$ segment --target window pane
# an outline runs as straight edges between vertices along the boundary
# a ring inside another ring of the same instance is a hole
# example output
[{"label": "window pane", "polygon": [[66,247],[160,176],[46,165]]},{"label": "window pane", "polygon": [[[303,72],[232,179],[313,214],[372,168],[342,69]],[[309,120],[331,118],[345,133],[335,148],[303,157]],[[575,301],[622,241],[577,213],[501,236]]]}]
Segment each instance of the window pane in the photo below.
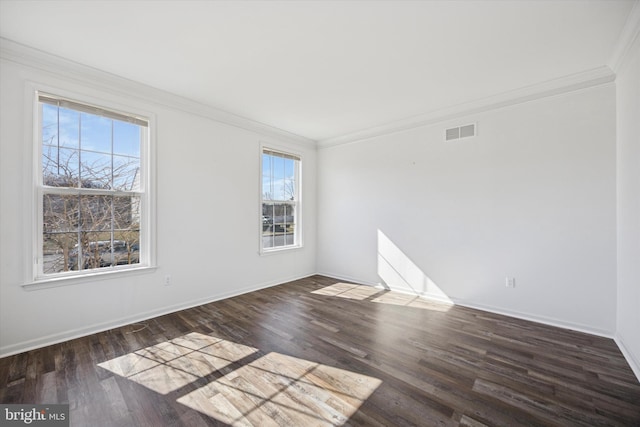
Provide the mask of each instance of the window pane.
[{"label": "window pane", "polygon": [[262,196],[263,200],[273,200],[273,196],[270,177],[267,177],[263,176],[262,183]]},{"label": "window pane", "polygon": [[51,145],[57,147],[59,146],[58,137],[58,108],[55,106],[44,104],[42,106],[42,119],[41,132],[43,145]]},{"label": "window pane", "polygon": [[81,269],[94,269],[102,267],[102,256],[105,251],[109,250],[110,244],[110,234],[108,233],[83,232],[81,235],[82,251],[79,262]]},{"label": "window pane", "polygon": [[273,162],[272,178],[273,198],[275,200],[285,200],[284,182],[285,170],[284,165],[285,163],[285,159],[281,157],[272,156]]},{"label": "window pane", "polygon": [[43,181],[44,185],[63,187],[76,187],[78,182],[78,144],[79,114],[71,110],[44,104],[43,109],[43,115],[41,128],[43,148],[42,149]]},{"label": "window pane", "polygon": [[137,125],[116,120],[113,120],[113,150],[114,154],[117,154],[134,157],[140,157],[141,128]]},{"label": "window pane", "polygon": [[43,232],[48,233],[77,232],[79,224],[79,200],[78,196],[66,196],[60,195],[48,194],[43,196]]},{"label": "window pane", "polygon": [[262,242],[264,248],[268,248],[273,247],[273,204],[267,203],[262,203]]},{"label": "window pane", "polygon": [[272,161],[273,157],[265,154],[263,154],[262,159],[262,196],[264,200],[273,200],[274,198],[272,183],[273,179],[272,174]]},{"label": "window pane", "polygon": [[82,113],[81,116],[81,149],[91,151],[110,154],[112,151],[112,120],[107,118],[90,114]]},{"label": "window pane", "polygon": [[295,243],[295,206],[291,205],[285,205],[284,226],[284,234],[285,232],[284,243],[286,245],[291,245]]},{"label": "window pane", "polygon": [[285,159],[284,166],[285,166],[284,177],[284,184],[285,196],[284,200],[296,200],[295,177],[295,161],[291,159]]},{"label": "window pane", "polygon": [[288,200],[292,201],[296,199],[297,198],[296,193],[296,189],[295,182],[294,178],[286,178],[283,185],[284,185],[284,190],[285,196],[283,200]]},{"label": "window pane", "polygon": [[114,230],[138,230],[140,222],[140,213],[141,199],[137,196],[119,196],[113,198],[113,226]]},{"label": "window pane", "polygon": [[105,264],[116,265],[123,265],[136,264],[140,262],[139,257],[140,234],[138,230],[128,230],[114,233],[114,239],[113,252],[103,257]]},{"label": "window pane", "polygon": [[272,228],[273,242],[273,246],[284,246],[291,243],[294,235],[295,227],[295,223],[293,214],[294,212],[294,207],[288,204],[280,203],[273,204],[273,224]]},{"label": "window pane", "polygon": [[79,200],[78,196],[74,196],[52,195],[51,194],[43,196],[43,268],[45,272],[58,272],[70,270],[71,260],[70,255],[78,241],[79,209]]},{"label": "window pane", "polygon": [[[59,126],[59,138],[56,144],[57,146],[75,149],[79,149],[79,137],[80,115],[78,112],[64,108],[59,108],[59,121],[57,122]],[[52,108],[56,109],[57,107],[53,106]]]},{"label": "window pane", "polygon": [[[81,231],[85,232],[92,231],[105,231],[110,232],[112,228],[112,196],[98,195],[83,195],[80,199],[80,207]],[[100,240],[109,240],[111,235],[104,234]]]},{"label": "window pane", "polygon": [[117,156],[113,156],[113,188],[117,190],[126,191],[140,191],[140,159],[135,157],[128,157],[115,155]]},{"label": "window pane", "polygon": [[48,186],[61,187],[77,187],[79,180],[79,152],[76,150],[61,148],[45,145],[42,152],[43,184]]},{"label": "window pane", "polygon": [[84,151],[81,151],[81,183],[83,188],[107,189],[111,188],[112,172],[112,160],[111,155]]},{"label": "window pane", "polygon": [[51,233],[44,233],[43,238],[43,269],[44,273],[57,273],[77,269],[77,259],[72,256],[78,241],[78,232],[72,233],[53,232]]}]

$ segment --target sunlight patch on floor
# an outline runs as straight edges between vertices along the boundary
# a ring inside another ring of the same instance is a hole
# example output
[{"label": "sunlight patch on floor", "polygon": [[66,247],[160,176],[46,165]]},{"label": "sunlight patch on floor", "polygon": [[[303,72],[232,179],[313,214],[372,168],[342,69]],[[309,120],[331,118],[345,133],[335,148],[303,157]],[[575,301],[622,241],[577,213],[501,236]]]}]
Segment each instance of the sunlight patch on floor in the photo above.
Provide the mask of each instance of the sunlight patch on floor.
[{"label": "sunlight patch on floor", "polygon": [[101,367],[146,387],[161,394],[166,394],[182,387],[248,356],[259,351],[254,348],[198,333],[193,332],[184,336],[136,351],[98,364]]},{"label": "sunlight patch on floor", "polygon": [[397,292],[366,285],[361,285],[345,283],[340,282],[312,291],[312,294],[336,297],[355,300],[367,300],[374,303],[404,306],[435,311],[445,312],[451,309],[453,303],[446,301],[431,300],[418,295],[414,295],[402,292]]},{"label": "sunlight patch on floor", "polygon": [[372,302],[377,303],[394,305],[411,307],[436,311],[446,312],[450,310],[453,304],[447,302],[431,301],[420,296],[390,291],[388,291],[371,300]]},{"label": "sunlight patch on floor", "polygon": [[382,382],[375,378],[274,352],[266,355],[228,374],[221,378],[178,399],[178,402],[225,423],[235,426],[252,425],[311,425],[318,426],[343,425]]},{"label": "sunlight patch on floor", "polygon": [[316,290],[310,293],[321,295],[334,296],[349,299],[362,300],[366,299],[382,291],[380,289],[370,286],[345,283],[335,283],[335,284]]},{"label": "sunlight patch on floor", "polygon": [[[222,422],[235,426],[302,425],[330,426],[343,425],[382,382],[378,379],[306,360],[273,352],[258,358],[259,349],[218,338],[194,332],[186,335],[103,362],[98,366],[163,395],[174,392],[178,395],[177,402]],[[188,386],[211,375],[208,384],[193,390],[194,386]],[[235,362],[240,366],[236,369],[229,365]]]}]

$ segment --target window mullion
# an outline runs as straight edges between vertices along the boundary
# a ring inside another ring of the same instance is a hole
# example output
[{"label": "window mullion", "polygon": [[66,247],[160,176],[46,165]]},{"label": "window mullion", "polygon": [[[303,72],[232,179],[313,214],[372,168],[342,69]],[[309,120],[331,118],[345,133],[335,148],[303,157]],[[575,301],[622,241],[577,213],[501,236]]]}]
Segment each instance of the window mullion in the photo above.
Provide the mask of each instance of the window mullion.
[{"label": "window mullion", "polygon": [[115,197],[111,195],[110,200],[110,212],[111,216],[110,221],[110,250],[112,265],[115,258],[115,253],[114,242],[115,238],[114,234],[115,224]]},{"label": "window mullion", "polygon": [[[109,235],[110,239],[110,245],[111,265],[112,267],[115,260],[115,253],[114,242],[115,238],[114,234],[115,224],[115,196],[111,195],[109,198],[110,202],[110,231]],[[114,157],[114,122],[115,121],[111,120],[111,124],[110,141],[111,145],[110,162],[110,187],[113,191],[115,188]]]},{"label": "window mullion", "polygon": [[77,187],[82,189],[82,130],[82,114],[78,114],[78,178]]},{"label": "window mullion", "polygon": [[84,253],[82,245],[82,219],[83,221],[82,213],[81,198],[81,194],[78,193],[78,200],[77,204],[78,214],[78,222],[76,227],[77,229],[77,256],[76,260],[77,264],[76,266],[78,271],[82,270],[82,266],[84,265]]},{"label": "window mullion", "polygon": [[105,189],[78,188],[72,187],[62,187],[42,186],[42,191],[48,194],[69,195],[81,194],[84,195],[103,195],[108,196],[112,195],[117,197],[138,196],[142,196],[145,192],[133,191],[117,191]]},{"label": "window mullion", "polygon": [[115,189],[114,180],[115,177],[114,172],[114,123],[112,119],[111,121],[110,143],[111,148],[110,157],[110,187],[111,189]]},{"label": "window mullion", "polygon": [[56,132],[57,154],[57,170],[58,176],[60,173],[60,109],[59,104],[56,109],[57,118],[56,121],[56,125],[57,127]]}]

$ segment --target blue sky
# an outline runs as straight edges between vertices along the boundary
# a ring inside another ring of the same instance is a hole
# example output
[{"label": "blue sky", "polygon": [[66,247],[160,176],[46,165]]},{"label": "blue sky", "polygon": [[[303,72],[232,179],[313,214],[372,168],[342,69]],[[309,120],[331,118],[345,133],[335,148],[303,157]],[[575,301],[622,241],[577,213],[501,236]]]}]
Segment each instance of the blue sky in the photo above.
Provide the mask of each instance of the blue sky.
[{"label": "blue sky", "polygon": [[[63,108],[48,104],[42,104],[43,112],[42,134],[43,142],[43,155],[55,160],[47,163],[43,158],[43,165],[48,172],[57,173],[59,168],[55,161],[60,158],[60,166],[68,166],[68,174],[77,177],[80,170],[83,179],[87,178],[115,188],[130,190],[140,165],[140,126],[104,117]],[[115,177],[111,184],[111,167],[112,163]],[[82,166],[77,162],[82,158]]]},{"label": "blue sky", "polygon": [[291,189],[296,187],[294,185],[295,177],[295,161],[291,159],[263,154],[262,159],[262,188],[263,198],[274,200],[289,200],[292,198]]}]

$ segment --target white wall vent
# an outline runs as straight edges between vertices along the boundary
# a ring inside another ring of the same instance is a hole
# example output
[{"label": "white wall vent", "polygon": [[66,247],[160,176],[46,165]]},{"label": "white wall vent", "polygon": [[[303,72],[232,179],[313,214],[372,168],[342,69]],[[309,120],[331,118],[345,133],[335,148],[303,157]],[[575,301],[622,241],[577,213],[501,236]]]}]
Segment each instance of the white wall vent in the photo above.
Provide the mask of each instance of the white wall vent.
[{"label": "white wall vent", "polygon": [[472,137],[476,135],[476,124],[469,124],[458,127],[446,129],[445,134],[445,141],[449,141],[463,138]]}]

